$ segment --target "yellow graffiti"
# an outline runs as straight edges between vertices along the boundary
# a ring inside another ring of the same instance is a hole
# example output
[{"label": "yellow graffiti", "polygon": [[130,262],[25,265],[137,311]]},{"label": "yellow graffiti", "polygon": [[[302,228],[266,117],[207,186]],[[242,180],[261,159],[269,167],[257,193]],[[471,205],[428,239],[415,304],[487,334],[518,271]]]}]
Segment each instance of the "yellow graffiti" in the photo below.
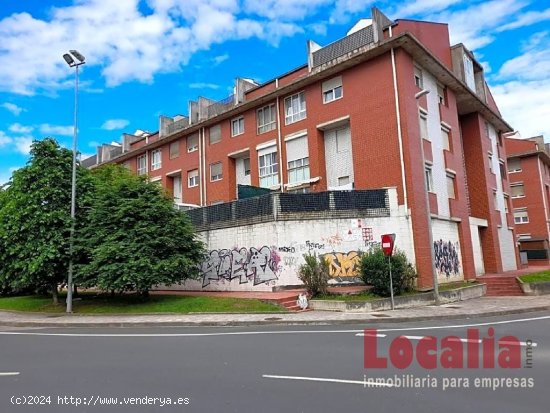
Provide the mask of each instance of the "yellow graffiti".
[{"label": "yellow graffiti", "polygon": [[359,254],[355,251],[351,251],[346,253],[339,253],[337,252],[325,254],[324,257],[327,261],[329,265],[330,276],[333,277],[343,276],[347,277],[359,275],[359,263],[360,259]]}]

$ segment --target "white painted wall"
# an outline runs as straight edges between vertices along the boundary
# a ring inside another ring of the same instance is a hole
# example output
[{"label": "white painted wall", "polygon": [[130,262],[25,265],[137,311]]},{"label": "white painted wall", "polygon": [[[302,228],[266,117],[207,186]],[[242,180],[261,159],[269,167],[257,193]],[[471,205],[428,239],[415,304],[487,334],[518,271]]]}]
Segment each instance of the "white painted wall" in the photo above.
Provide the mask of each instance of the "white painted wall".
[{"label": "white painted wall", "polygon": [[456,222],[437,219],[432,219],[432,228],[434,244],[438,245],[435,255],[437,274],[438,272],[438,281],[442,283],[459,281],[464,279],[461,252],[461,248],[459,240],[458,225]]}]

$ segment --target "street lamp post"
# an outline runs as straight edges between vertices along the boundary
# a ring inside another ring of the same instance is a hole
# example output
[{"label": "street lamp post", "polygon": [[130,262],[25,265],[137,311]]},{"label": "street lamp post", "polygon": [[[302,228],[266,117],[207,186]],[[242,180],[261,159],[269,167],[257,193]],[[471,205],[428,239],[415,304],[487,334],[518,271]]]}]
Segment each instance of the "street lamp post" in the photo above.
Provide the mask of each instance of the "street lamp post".
[{"label": "street lamp post", "polygon": [[69,52],[63,55],[63,58],[69,66],[75,68],[75,92],[74,115],[73,146],[72,174],[71,189],[71,226],[70,230],[69,263],[67,288],[66,313],[72,313],[73,295],[73,262],[74,240],[76,213],[76,174],[77,152],[77,131],[78,109],[78,92],[79,66],[85,64],[85,57],[76,50],[70,50]]}]

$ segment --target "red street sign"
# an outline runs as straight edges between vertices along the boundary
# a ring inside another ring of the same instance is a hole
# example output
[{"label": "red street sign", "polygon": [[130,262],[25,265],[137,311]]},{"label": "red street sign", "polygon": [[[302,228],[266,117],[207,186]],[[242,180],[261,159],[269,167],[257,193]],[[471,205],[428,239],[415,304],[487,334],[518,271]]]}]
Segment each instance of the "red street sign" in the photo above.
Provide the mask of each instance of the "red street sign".
[{"label": "red street sign", "polygon": [[395,237],[395,234],[385,234],[383,235],[382,236],[382,249],[385,255],[390,257],[393,253]]}]

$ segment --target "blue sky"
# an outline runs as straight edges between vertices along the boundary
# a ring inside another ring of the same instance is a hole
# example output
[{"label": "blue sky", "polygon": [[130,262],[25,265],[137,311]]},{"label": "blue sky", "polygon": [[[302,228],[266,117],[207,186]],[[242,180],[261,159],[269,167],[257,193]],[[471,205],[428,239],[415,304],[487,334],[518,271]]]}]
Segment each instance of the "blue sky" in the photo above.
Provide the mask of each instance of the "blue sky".
[{"label": "blue sky", "polygon": [[187,102],[200,96],[219,99],[229,96],[235,77],[253,78],[261,83],[306,62],[306,40],[311,39],[322,45],[340,38],[360,17],[370,17],[370,7],[374,4],[392,19],[409,18],[450,23],[451,43],[464,42],[485,66],[487,79],[503,115],[524,138],[543,133],[550,139],[550,2],[546,0],[496,0],[492,1],[426,0],[408,1],[320,0],[0,0],[0,184],[7,181],[12,171],[26,163],[30,141],[52,135],[63,145],[70,147],[73,129],[74,70],[67,67],[61,56],[70,49],[76,49],[86,56],[87,64],[82,67],[80,80],[79,149],[85,156],[93,154],[97,143],[119,141],[122,133],[132,133],[137,129],[157,131],[159,114],[171,116],[187,113]]}]

